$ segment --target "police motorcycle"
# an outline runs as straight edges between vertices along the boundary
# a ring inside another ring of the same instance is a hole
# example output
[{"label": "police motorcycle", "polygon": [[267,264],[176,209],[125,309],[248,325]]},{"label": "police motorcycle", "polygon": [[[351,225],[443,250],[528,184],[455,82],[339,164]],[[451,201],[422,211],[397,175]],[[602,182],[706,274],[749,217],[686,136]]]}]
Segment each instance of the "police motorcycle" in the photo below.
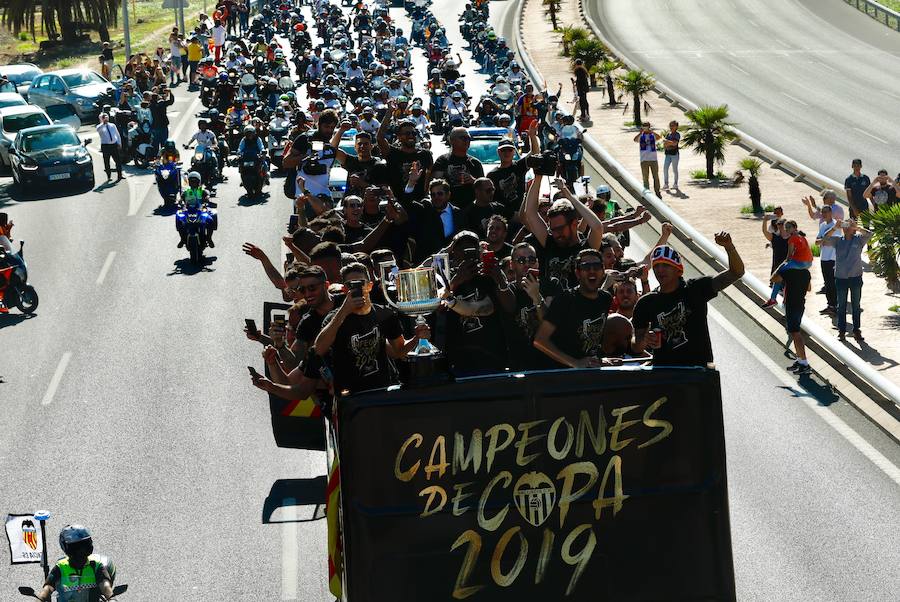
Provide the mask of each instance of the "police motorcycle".
[{"label": "police motorcycle", "polygon": [[564,178],[571,188],[582,172],[583,147],[581,140],[577,138],[559,138],[556,150],[558,162],[558,171],[560,176]]},{"label": "police motorcycle", "polygon": [[28,275],[27,268],[23,255],[24,241],[20,241],[20,247],[17,253],[8,250],[4,245],[0,245],[0,306],[7,309],[16,307],[24,314],[32,314],[37,309],[39,301],[38,295],[34,287],[28,283]]},{"label": "police motorcycle", "polygon": [[217,229],[218,221],[216,212],[210,208],[208,202],[204,202],[202,196],[204,190],[201,185],[202,179],[199,173],[193,172],[188,174],[189,188],[182,193],[182,205],[176,213],[176,228],[180,237],[179,248],[186,247],[189,253],[190,261],[195,265],[201,265],[204,259],[203,254],[205,248],[215,246],[212,240],[212,232]]},{"label": "police motorcycle", "polygon": [[[255,155],[242,154],[238,151],[238,161],[241,184],[245,189],[248,197],[258,197],[262,192],[263,188],[268,182],[268,174],[266,169],[265,152],[264,148],[259,154]],[[256,132],[256,129],[252,126],[245,126],[244,133]]]},{"label": "police motorcycle", "polygon": [[514,89],[503,76],[498,76],[495,82],[490,89],[490,96],[500,113],[514,114],[517,93],[517,89]]},{"label": "police motorcycle", "polygon": [[155,166],[155,180],[159,194],[163,201],[163,207],[173,207],[182,190],[181,164],[174,140],[166,141]]}]

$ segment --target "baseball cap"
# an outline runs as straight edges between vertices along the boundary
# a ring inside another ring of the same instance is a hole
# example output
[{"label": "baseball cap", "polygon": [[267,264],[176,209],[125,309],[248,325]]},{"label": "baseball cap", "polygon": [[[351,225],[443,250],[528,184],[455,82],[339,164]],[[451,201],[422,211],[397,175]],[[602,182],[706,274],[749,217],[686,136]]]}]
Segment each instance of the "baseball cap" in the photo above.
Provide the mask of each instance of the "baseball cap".
[{"label": "baseball cap", "polygon": [[504,139],[499,142],[497,149],[507,148],[515,148],[514,144],[511,140],[507,139]]}]

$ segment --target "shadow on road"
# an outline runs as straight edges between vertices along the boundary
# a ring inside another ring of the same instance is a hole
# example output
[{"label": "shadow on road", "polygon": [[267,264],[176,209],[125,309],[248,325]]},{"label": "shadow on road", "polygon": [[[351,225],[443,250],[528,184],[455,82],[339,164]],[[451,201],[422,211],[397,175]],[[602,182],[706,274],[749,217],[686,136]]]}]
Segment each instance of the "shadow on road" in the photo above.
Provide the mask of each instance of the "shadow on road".
[{"label": "shadow on road", "polygon": [[64,198],[81,195],[86,192],[93,190],[85,184],[70,187],[58,186],[47,187],[45,186],[29,186],[27,193],[20,185],[10,182],[0,187],[0,208],[11,201],[20,202],[25,202]]},{"label": "shadow on road", "polygon": [[0,329],[8,327],[14,326],[26,320],[37,317],[37,313],[29,315],[14,313],[7,314],[0,314]]},{"label": "shadow on road", "polygon": [[[310,522],[324,518],[325,495],[327,480],[325,474],[314,478],[300,479],[280,479],[273,484],[263,506],[262,519],[262,524],[275,524],[283,522]],[[295,520],[288,521],[278,520],[273,521],[272,517],[277,509],[290,506],[298,506],[307,507],[311,511],[304,517],[299,515]]]},{"label": "shadow on road", "polygon": [[152,215],[157,216],[161,216],[165,217],[174,216],[178,209],[177,205],[159,205],[152,210]]},{"label": "shadow on road", "polygon": [[194,275],[203,272],[213,272],[216,270],[209,266],[217,260],[217,256],[204,256],[203,264],[199,266],[192,263],[189,257],[182,258],[175,261],[173,271],[169,272],[166,276],[183,275]]},{"label": "shadow on road", "polygon": [[254,197],[250,197],[246,194],[241,195],[238,200],[237,204],[240,206],[252,206],[267,203],[270,197],[270,193],[264,191],[262,194]]}]

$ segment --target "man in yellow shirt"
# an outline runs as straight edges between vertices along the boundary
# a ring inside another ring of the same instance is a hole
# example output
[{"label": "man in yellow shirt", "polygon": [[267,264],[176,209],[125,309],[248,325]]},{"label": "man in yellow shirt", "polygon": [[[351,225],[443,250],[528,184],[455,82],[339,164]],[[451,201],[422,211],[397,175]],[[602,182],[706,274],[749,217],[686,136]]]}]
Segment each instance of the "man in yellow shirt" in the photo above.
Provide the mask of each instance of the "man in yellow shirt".
[{"label": "man in yellow shirt", "polygon": [[189,69],[189,89],[196,89],[197,85],[197,75],[199,62],[203,56],[203,49],[196,36],[192,35],[189,40],[187,48],[187,58]]}]

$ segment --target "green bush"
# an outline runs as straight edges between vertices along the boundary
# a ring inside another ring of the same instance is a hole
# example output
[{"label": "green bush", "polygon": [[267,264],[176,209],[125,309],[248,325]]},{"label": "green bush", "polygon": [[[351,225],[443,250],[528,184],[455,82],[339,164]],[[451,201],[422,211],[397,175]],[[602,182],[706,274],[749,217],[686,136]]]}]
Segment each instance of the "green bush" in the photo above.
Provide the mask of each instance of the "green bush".
[{"label": "green bush", "polygon": [[[746,205],[741,207],[740,212],[742,214],[752,214],[754,213],[752,205]],[[774,212],[775,206],[770,204],[766,204],[764,208],[765,213],[770,213]],[[704,173],[704,180],[705,178],[705,171]]]},{"label": "green bush", "polygon": [[879,276],[885,278],[891,291],[900,288],[900,264],[898,264],[898,254],[900,254],[900,204],[895,204],[890,206],[881,208],[874,212],[867,212],[863,217],[863,221],[869,221],[873,235],[870,241],[868,253],[873,271]]},{"label": "green bush", "polygon": [[[692,179],[708,179],[706,170],[699,169],[701,170],[693,170],[689,173]],[[727,179],[727,176],[721,170],[716,173],[716,178],[721,179]]]},{"label": "green bush", "polygon": [[586,39],[590,36],[590,32],[586,28],[573,26],[566,26],[561,29],[563,46],[562,52],[565,57],[570,55],[572,45],[577,41]]},{"label": "green bush", "polygon": [[24,32],[19,32],[18,37],[19,41],[27,41],[31,38],[30,37],[28,33],[23,31]]}]

